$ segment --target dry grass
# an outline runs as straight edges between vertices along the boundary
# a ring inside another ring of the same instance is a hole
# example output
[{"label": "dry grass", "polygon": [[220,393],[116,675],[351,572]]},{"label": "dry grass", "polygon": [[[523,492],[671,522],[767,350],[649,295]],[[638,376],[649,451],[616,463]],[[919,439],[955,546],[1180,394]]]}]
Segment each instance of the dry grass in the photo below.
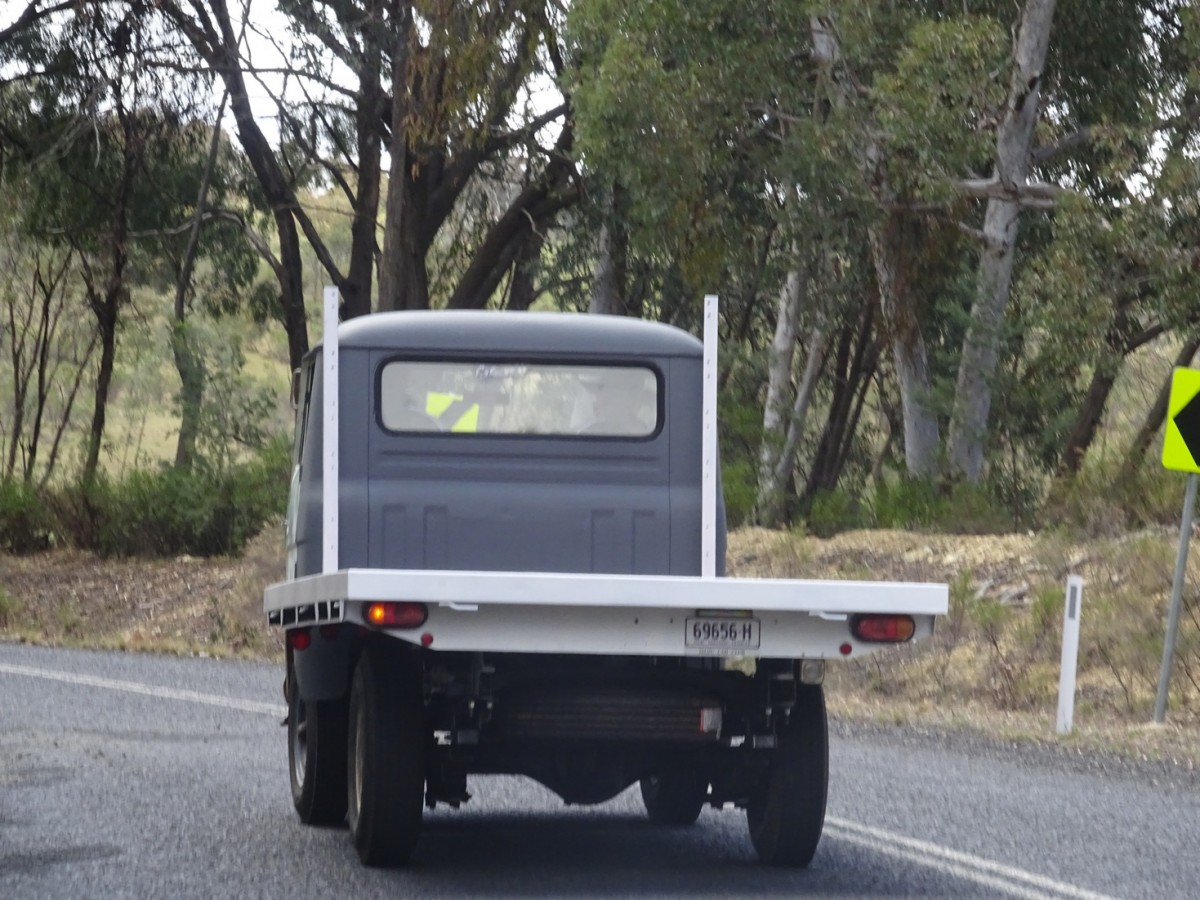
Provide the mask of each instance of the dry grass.
[{"label": "dry grass", "polygon": [[281,635],[267,627],[261,609],[263,586],[282,577],[282,528],[272,528],[252,541],[240,558],[199,559],[185,556],[167,560],[101,559],[91,553],[63,550],[27,557],[0,557],[0,590],[20,612],[0,618],[0,634],[8,639],[57,645],[255,658],[280,657],[282,650]]},{"label": "dry grass", "polygon": [[[1167,726],[1151,726],[1177,535],[1166,528],[1112,538],[1076,541],[1061,534],[965,536],[882,531],[845,533],[828,540],[749,528],[730,536],[729,573],[744,576],[936,581],[950,584],[950,614],[939,621],[934,639],[830,667],[830,709],[838,716],[874,721],[929,725],[1080,748],[1111,750],[1129,756],[1177,760],[1200,766],[1200,606],[1194,586],[1185,591],[1185,607],[1172,681]],[[1061,738],[1055,733],[1065,580],[1070,573],[1084,578],[1079,664],[1073,734]],[[1199,584],[1200,559],[1190,559],[1188,586]]]}]

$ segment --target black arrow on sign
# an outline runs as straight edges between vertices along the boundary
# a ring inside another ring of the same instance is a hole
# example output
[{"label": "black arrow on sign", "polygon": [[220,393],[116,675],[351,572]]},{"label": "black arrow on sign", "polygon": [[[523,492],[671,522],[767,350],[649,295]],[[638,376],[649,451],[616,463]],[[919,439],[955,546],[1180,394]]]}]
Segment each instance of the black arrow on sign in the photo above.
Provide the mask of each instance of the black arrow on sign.
[{"label": "black arrow on sign", "polygon": [[1192,456],[1194,463],[1200,466],[1200,391],[1174,416],[1173,421],[1179,431],[1184,442]]}]

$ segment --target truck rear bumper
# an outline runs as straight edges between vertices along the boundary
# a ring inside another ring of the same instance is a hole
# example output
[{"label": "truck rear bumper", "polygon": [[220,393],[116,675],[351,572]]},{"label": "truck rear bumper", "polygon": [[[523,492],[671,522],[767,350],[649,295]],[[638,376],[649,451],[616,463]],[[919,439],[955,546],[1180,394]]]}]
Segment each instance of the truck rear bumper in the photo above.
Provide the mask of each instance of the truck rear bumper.
[{"label": "truck rear bumper", "polygon": [[771,658],[833,658],[864,655],[882,645],[856,640],[849,626],[853,615],[872,613],[911,615],[915,625],[913,640],[932,635],[935,616],[947,612],[947,586],[936,584],[618,575],[348,569],[273,585],[264,592],[264,609],[273,624],[289,627],[341,622],[368,625],[363,611],[370,602],[384,601],[425,603],[429,616],[419,628],[381,630],[392,636],[433,650],[662,656],[751,656]]}]

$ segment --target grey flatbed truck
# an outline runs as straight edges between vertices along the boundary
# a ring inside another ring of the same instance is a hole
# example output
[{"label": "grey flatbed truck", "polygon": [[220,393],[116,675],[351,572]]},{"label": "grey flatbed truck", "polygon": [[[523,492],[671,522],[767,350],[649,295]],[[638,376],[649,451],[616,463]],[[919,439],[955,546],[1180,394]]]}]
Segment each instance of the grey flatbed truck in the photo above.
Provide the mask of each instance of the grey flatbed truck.
[{"label": "grey flatbed truck", "polygon": [[638,782],[649,819],[665,826],[691,825],[705,806],[744,808],[755,851],[766,863],[807,866],[822,834],[827,782],[827,725],[822,681],[826,663],[930,635],[947,602],[945,585],[724,578],[725,523],[715,463],[715,417],[709,385],[715,368],[701,341],[674,327],[623,318],[551,313],[434,312],[377,314],[332,327],[327,310],[326,341],[309,354],[297,376],[294,472],[289,505],[287,580],[266,589],[263,606],[271,622],[286,629],[289,758],[294,806],[305,824],[347,823],[360,857],[368,865],[402,865],[415,851],[424,808],[468,801],[468,777],[487,772],[533,777],[572,804],[600,803]]}]

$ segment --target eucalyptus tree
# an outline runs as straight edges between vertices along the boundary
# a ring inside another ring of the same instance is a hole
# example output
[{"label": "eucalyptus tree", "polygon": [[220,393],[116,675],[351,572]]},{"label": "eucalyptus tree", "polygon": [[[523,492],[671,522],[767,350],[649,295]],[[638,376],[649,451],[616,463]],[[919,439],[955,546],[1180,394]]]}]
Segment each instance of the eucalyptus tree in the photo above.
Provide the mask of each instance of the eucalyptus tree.
[{"label": "eucalyptus tree", "polygon": [[98,7],[92,15],[40,22],[6,47],[11,65],[31,64],[5,86],[8,92],[20,90],[29,103],[21,108],[6,107],[6,157],[27,165],[31,195],[25,227],[35,236],[70,248],[77,256],[84,297],[96,321],[100,349],[91,424],[84,464],[84,478],[91,478],[97,470],[115,357],[118,321],[129,296],[128,279],[133,247],[133,232],[162,198],[147,191],[143,175],[156,149],[157,128],[146,100],[147,92],[159,93],[159,84],[152,88],[141,58],[147,35],[137,27],[137,9]]},{"label": "eucalyptus tree", "polygon": [[20,479],[27,483],[45,484],[55,474],[64,438],[75,430],[74,415],[80,392],[86,388],[89,369],[96,345],[96,333],[85,320],[81,327],[70,285],[75,276],[75,253],[69,248],[44,244],[23,233],[18,221],[22,204],[22,179],[10,173],[5,185],[6,209],[0,224],[0,351],[4,368],[0,381],[9,400],[0,421],[0,480]]},{"label": "eucalyptus tree", "polygon": [[258,182],[259,189],[272,214],[278,255],[269,259],[279,285],[280,317],[287,335],[290,366],[297,369],[309,346],[303,292],[303,279],[300,240],[295,214],[299,206],[295,193],[307,174],[288,169],[260,124],[251,102],[252,71],[244,57],[246,20],[235,21],[225,0],[156,0],[154,7],[187,42],[212,75],[221,79],[227,94],[239,141]]},{"label": "eucalyptus tree", "polygon": [[[777,289],[760,455],[760,519],[777,520],[780,493],[790,475],[836,329],[853,328],[863,303],[879,307],[869,326],[887,336],[904,406],[904,442],[910,472],[931,473],[940,451],[926,332],[937,329],[920,308],[933,291],[916,277],[941,250],[920,220],[927,187],[963,160],[979,158],[981,141],[964,130],[961,110],[1002,55],[999,27],[970,17],[922,17],[922,9],[883,4],[841,4],[835,16],[819,4],[648,3],[612,4],[597,0],[573,7],[581,68],[577,93],[581,136],[588,164],[623,182],[632,198],[629,221],[636,239],[670,248],[690,271],[727,280],[733,269],[751,262],[728,253],[749,226],[773,230],[772,266]],[[874,276],[873,292],[846,291],[846,260],[868,264]],[[832,300],[849,303],[846,316]],[[846,440],[825,442],[846,449]]]},{"label": "eucalyptus tree", "polygon": [[[95,320],[98,357],[83,474],[90,481],[98,469],[121,325],[136,285],[178,285],[181,306],[196,289],[186,257],[217,259],[211,284],[227,290],[208,291],[210,303],[237,296],[253,276],[254,259],[241,230],[249,214],[244,172],[226,155],[223,165],[205,175],[205,160],[214,128],[202,120],[210,112],[205,82],[184,68],[189,48],[174,40],[147,4],[136,2],[75,6],[20,31],[4,46],[13,76],[3,87],[5,148],[9,179],[20,177],[28,197],[21,209],[20,225],[33,239],[71,253],[79,292]],[[218,203],[202,217],[196,212],[195,201],[206,178]]]}]

